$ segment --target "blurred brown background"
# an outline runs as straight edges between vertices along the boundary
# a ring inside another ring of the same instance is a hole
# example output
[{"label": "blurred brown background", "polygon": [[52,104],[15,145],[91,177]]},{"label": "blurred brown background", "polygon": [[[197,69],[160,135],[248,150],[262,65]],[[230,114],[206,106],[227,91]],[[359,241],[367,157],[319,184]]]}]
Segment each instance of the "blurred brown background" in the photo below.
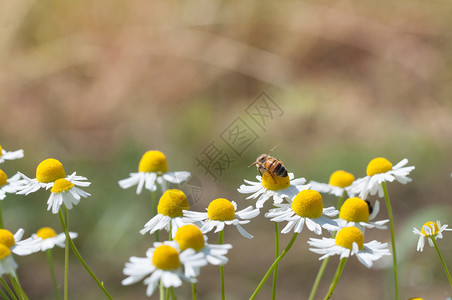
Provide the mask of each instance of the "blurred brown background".
[{"label": "blurred brown background", "polygon": [[[1,0],[0,8],[0,145],[7,150],[24,149],[25,159],[1,165],[10,176],[18,170],[33,177],[37,163],[51,156],[62,161],[68,173],[75,171],[94,182],[88,190],[93,195],[70,212],[70,228],[80,234],[77,243],[83,255],[115,299],[145,299],[145,288],[141,283],[125,287],[120,285],[124,263],[133,255],[142,256],[153,240],[138,233],[150,216],[149,194],[135,195],[135,189],[121,190],[116,182],[136,170],[141,154],[150,149],[159,149],[167,155],[170,170],[187,170],[195,174],[204,193],[191,209],[203,211],[213,198],[226,197],[237,202],[240,209],[255,203],[235,191],[245,179],[253,179],[257,172],[248,166],[259,155],[278,145],[273,154],[284,161],[289,170],[308,180],[326,181],[335,169],[344,169],[362,177],[369,159],[381,155],[396,163],[405,157],[417,168],[412,174],[413,182],[405,186],[393,183],[389,186],[400,244],[400,276],[402,299],[418,296],[427,299],[442,299],[452,294],[438,258],[430,246],[421,253],[415,251],[417,239],[411,232],[413,226],[419,227],[426,221],[440,219],[446,224],[452,221],[450,208],[452,131],[451,120],[452,70],[451,3],[447,1],[214,1],[204,0],[172,1],[104,1]],[[234,245],[226,271],[227,299],[248,299],[273,259],[273,224],[262,215],[245,227],[256,239],[246,241],[232,228],[227,229],[225,239]],[[277,299],[306,299],[319,266],[318,255],[308,251],[306,241],[311,234],[305,230],[280,266]],[[333,299],[392,299],[392,269],[379,268],[367,269],[353,259],[348,262]],[[237,117],[244,117],[258,138],[230,163],[216,181],[199,166],[196,160],[211,142],[231,153],[220,136]],[[48,192],[42,191],[26,197],[8,196],[2,204],[6,227],[14,231],[23,226],[27,235],[48,224],[61,231],[57,217],[44,210]],[[31,299],[54,299],[53,292],[43,253],[18,259],[20,278]],[[102,294],[75,259],[71,256],[70,295],[72,299],[102,299]],[[282,111],[262,128],[253,123],[245,111],[264,90]],[[199,285],[199,299],[219,299],[219,277],[217,268],[209,267],[202,270]],[[325,295],[337,265],[338,259],[332,259],[318,293],[319,300]],[[366,240],[390,241],[389,231],[368,231]],[[450,235],[439,243],[447,262],[452,263]],[[180,299],[190,299],[189,286],[185,285],[176,291]],[[58,274],[62,275],[63,252],[55,251]],[[272,288],[269,281],[257,298],[268,299]],[[335,199],[325,196],[325,203],[334,203]],[[380,218],[387,216],[384,204]],[[281,241],[283,247],[289,239],[288,235]],[[211,234],[210,241],[215,242],[217,237]]]}]

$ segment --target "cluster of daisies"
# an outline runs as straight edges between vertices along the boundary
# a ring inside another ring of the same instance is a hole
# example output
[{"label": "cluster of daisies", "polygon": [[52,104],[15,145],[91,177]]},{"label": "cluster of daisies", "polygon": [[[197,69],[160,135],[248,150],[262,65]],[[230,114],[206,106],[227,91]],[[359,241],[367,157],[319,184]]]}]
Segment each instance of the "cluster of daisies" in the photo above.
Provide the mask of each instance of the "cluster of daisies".
[{"label": "cluster of daisies", "polygon": [[[191,173],[184,171],[169,172],[165,155],[161,152],[153,150],[145,153],[139,162],[138,172],[130,173],[129,177],[119,181],[119,186],[124,189],[135,187],[138,195],[145,190],[151,193],[154,209],[152,216],[137,230],[143,235],[154,237],[151,246],[146,252],[144,257],[131,256],[123,270],[126,277],[121,284],[127,285],[142,281],[147,286],[146,295],[151,296],[158,288],[161,296],[175,296],[174,288],[180,287],[184,281],[192,284],[193,298],[195,300],[197,279],[203,267],[210,265],[219,266],[221,281],[221,298],[225,299],[224,282],[224,266],[228,261],[227,255],[232,246],[224,243],[223,234],[227,226],[235,226],[242,236],[248,239],[254,238],[244,227],[261,213],[266,203],[271,202],[271,207],[261,215],[275,223],[275,244],[279,239],[277,235],[293,233],[293,238],[282,252],[276,251],[275,260],[250,298],[254,299],[271,273],[274,273],[273,288],[273,298],[276,292],[276,280],[278,264],[290,248],[298,235],[305,229],[321,237],[308,239],[309,250],[320,255],[319,259],[323,261],[309,299],[314,299],[317,287],[329,258],[337,255],[340,259],[339,266],[326,298],[331,297],[347,259],[354,255],[367,268],[373,267],[374,262],[387,255],[393,255],[395,299],[398,299],[397,264],[392,211],[386,184],[395,181],[405,184],[411,181],[409,176],[414,167],[405,159],[393,166],[387,159],[380,157],[370,160],[364,177],[356,179],[351,173],[341,170],[332,173],[328,183],[307,182],[305,178],[297,178],[290,172],[283,178],[266,170],[253,181],[247,180],[237,189],[239,196],[254,201],[253,205],[240,209],[236,202],[223,198],[214,199],[203,212],[192,211],[187,197],[182,190],[168,187],[172,185],[180,185],[191,177]],[[24,232],[21,228],[14,234],[4,228],[0,210],[0,274],[5,274],[18,281],[16,273],[17,265],[11,254],[25,255],[58,247],[71,247],[76,255],[107,297],[112,299],[103,285],[84,262],[72,241],[78,235],[68,230],[67,213],[83,199],[91,195],[83,189],[91,184],[87,178],[73,173],[67,176],[63,165],[57,159],[48,158],[37,165],[35,179],[18,172],[10,178],[0,168],[0,200],[4,200],[8,193],[28,195],[42,189],[51,190],[47,202],[47,210],[59,216],[64,233],[58,234],[49,227],[42,228],[30,237],[22,240]],[[417,250],[422,251],[426,241],[437,250],[452,288],[452,279],[436,242],[448,228],[439,222],[428,221],[419,229],[414,228],[413,233],[419,236]],[[365,231],[372,229],[387,229],[389,224],[391,232],[392,252],[387,244],[376,241],[365,242]],[[6,161],[23,158],[23,151],[7,151],[0,147],[0,164]],[[385,199],[389,219],[378,220],[380,205],[378,200],[372,203],[368,199],[370,195]],[[339,198],[336,206],[324,207],[322,194],[330,194]],[[219,244],[209,244],[206,234],[210,232],[218,233]],[[23,293],[26,300],[25,292],[16,290],[17,295]],[[68,290],[65,279],[65,296]],[[243,198],[238,204],[247,202]],[[279,224],[285,224],[280,231]]]}]

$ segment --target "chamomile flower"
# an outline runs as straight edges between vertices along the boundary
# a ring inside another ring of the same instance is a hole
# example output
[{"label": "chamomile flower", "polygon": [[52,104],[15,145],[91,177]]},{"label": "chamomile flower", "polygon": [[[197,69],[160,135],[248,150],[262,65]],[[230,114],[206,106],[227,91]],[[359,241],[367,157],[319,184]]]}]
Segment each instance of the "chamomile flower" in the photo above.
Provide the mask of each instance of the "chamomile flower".
[{"label": "chamomile flower", "polygon": [[337,170],[331,174],[328,184],[324,183],[320,183],[315,181],[309,181],[310,188],[317,191],[321,193],[326,193],[334,195],[338,197],[344,196],[345,191],[350,198],[353,194],[350,189],[351,185],[355,179],[354,175],[348,172],[341,170]]},{"label": "chamomile flower", "polygon": [[164,243],[154,243],[154,247],[147,250],[146,257],[131,257],[129,262],[125,264],[123,271],[128,277],[122,281],[122,285],[129,285],[140,281],[144,278],[144,284],[147,285],[146,295],[151,296],[161,281],[165,288],[174,287],[178,287],[182,285],[182,280],[192,283],[196,283],[196,279],[186,276],[181,267],[188,263],[192,263],[199,260],[202,255],[196,254],[194,250],[189,248],[181,253],[177,242],[166,242]]},{"label": "chamomile flower", "polygon": [[408,162],[407,158],[402,160],[394,166],[387,159],[380,157],[371,160],[368,165],[366,170],[367,176],[356,180],[352,185],[351,190],[354,194],[359,194],[360,199],[366,199],[369,193],[374,196],[378,192],[378,197],[383,197],[384,193],[381,183],[384,182],[391,182],[395,180],[403,184],[409,183],[412,179],[408,177],[409,173],[415,168],[414,166],[404,167]]},{"label": "chamomile flower", "polygon": [[179,184],[189,179],[191,175],[190,172],[182,171],[172,172],[168,172],[167,161],[165,156],[161,151],[152,150],[145,153],[140,160],[137,173],[129,173],[130,177],[122,180],[118,182],[121,188],[126,189],[131,187],[137,185],[136,193],[140,194],[144,188],[150,191],[155,191],[157,188],[157,184],[161,186],[162,191],[167,190],[167,182],[172,183]]},{"label": "chamomile flower", "polygon": [[391,255],[387,248],[388,244],[386,243],[383,244],[375,240],[368,243],[364,243],[364,237],[361,231],[355,227],[345,227],[338,232],[335,238],[324,238],[320,239],[310,238],[308,244],[314,248],[309,248],[310,251],[323,255],[318,259],[320,260],[335,255],[340,255],[340,259],[355,255],[362,264],[368,268],[372,266],[373,262],[385,255]]},{"label": "chamomile flower", "polygon": [[16,186],[20,179],[20,174],[16,173],[13,177],[9,178],[8,178],[6,174],[0,168],[0,200],[1,200],[5,199],[6,195],[6,193],[15,193],[17,190]]},{"label": "chamomile flower", "polygon": [[306,181],[304,178],[300,178],[294,179],[294,174],[289,172],[287,177],[273,176],[267,172],[264,172],[262,176],[256,176],[258,182],[248,181],[250,180],[244,180],[247,185],[242,184],[238,190],[239,193],[246,194],[252,194],[245,199],[253,199],[258,198],[256,204],[256,208],[262,208],[266,201],[273,197],[274,204],[279,204],[283,202],[284,198],[291,199],[296,196],[299,191],[309,188],[309,185],[304,185]]},{"label": "chamomile flower", "polygon": [[447,224],[443,225],[442,226],[439,220],[437,220],[436,223],[432,221],[427,222],[422,226],[421,230],[419,230],[415,228],[413,228],[413,233],[419,235],[419,238],[417,246],[417,251],[418,251],[422,252],[425,244],[425,238],[429,238],[428,239],[429,244],[432,248],[434,245],[431,239],[434,238],[435,240],[438,239],[442,239],[443,237],[442,232],[445,231],[451,231],[452,229],[447,229],[448,225]]},{"label": "chamomile flower", "polygon": [[82,182],[78,180],[73,179],[75,173],[66,178],[68,179],[62,178],[56,180],[51,188],[51,194],[47,202],[48,205],[47,210],[52,209],[52,214],[58,214],[60,208],[63,204],[68,209],[73,209],[71,208],[79,203],[81,198],[85,198],[91,195],[90,194],[75,186],[77,185],[86,186],[90,185],[90,182]]},{"label": "chamomile flower", "polygon": [[12,160],[19,159],[24,157],[24,153],[22,149],[15,151],[7,151],[0,146],[0,163],[2,163],[6,160]]},{"label": "chamomile flower", "polygon": [[346,200],[341,207],[339,217],[336,221],[339,225],[341,227],[355,226],[364,232],[364,228],[371,228],[386,229],[386,224],[390,220],[372,221],[375,218],[379,211],[379,201],[375,201],[375,205],[372,209],[370,202],[361,199],[357,197],[353,197]]},{"label": "chamomile flower", "polygon": [[73,184],[79,186],[85,187],[90,185],[90,182],[86,182],[87,178],[82,176],[77,176],[75,172],[68,176],[67,177],[62,164],[57,159],[50,158],[41,162],[38,166],[36,170],[36,178],[32,179],[20,173],[19,173],[23,179],[19,181],[17,187],[18,191],[17,194],[26,195],[35,192],[41,188],[49,189],[53,186],[55,181],[58,179],[64,178],[69,181]]},{"label": "chamomile flower", "polygon": [[[201,254],[207,263],[214,265],[223,265],[227,263],[229,259],[225,256],[229,250],[233,246],[229,244],[207,244],[207,238],[201,231],[199,227],[193,224],[188,224],[179,228],[175,236],[174,241],[178,243],[181,251],[188,249],[192,249]],[[191,277],[197,277],[199,274],[199,266],[188,263],[185,267],[185,275]]]},{"label": "chamomile flower", "polygon": [[338,229],[337,223],[325,216],[333,217],[340,213],[333,207],[323,208],[323,201],[320,193],[314,190],[302,190],[296,195],[291,204],[276,204],[277,208],[272,209],[264,216],[275,222],[279,222],[288,221],[288,223],[281,232],[285,234],[292,230],[296,233],[300,233],[306,223],[307,228],[317,234],[322,234],[322,227],[333,232]]},{"label": "chamomile flower", "polygon": [[20,249],[22,248],[18,246],[23,236],[24,232],[25,231],[21,228],[17,230],[17,232],[13,235],[9,230],[5,229],[0,229],[0,244],[6,245],[14,254],[21,255],[27,255],[33,253],[31,252],[30,252],[25,249]]},{"label": "chamomile flower", "polygon": [[[15,253],[19,255],[25,255],[36,252],[41,251],[45,251],[49,249],[52,249],[56,246],[63,248],[65,247],[65,243],[66,237],[64,233],[57,234],[52,228],[48,227],[44,227],[40,229],[30,237],[24,240],[17,242],[17,250]],[[77,238],[78,234],[74,232],[69,232],[71,239]]]},{"label": "chamomile flower", "polygon": [[232,202],[224,198],[219,198],[212,201],[209,205],[206,213],[184,210],[183,213],[187,223],[191,223],[202,222],[201,230],[204,234],[216,228],[215,232],[219,232],[223,230],[226,225],[234,225],[245,239],[246,238],[250,239],[254,237],[246,231],[241,225],[249,223],[252,218],[256,217],[260,213],[259,209],[254,209],[250,206],[240,211],[237,211],[237,205],[233,200]]},{"label": "chamomile flower", "polygon": [[148,232],[151,234],[158,230],[165,229],[169,232],[171,228],[171,234],[173,238],[176,233],[178,228],[186,224],[183,219],[183,210],[189,210],[189,203],[187,198],[185,194],[181,191],[177,189],[170,189],[165,191],[159,200],[157,210],[158,214],[157,214],[145,224],[143,229],[139,232],[144,235]]}]

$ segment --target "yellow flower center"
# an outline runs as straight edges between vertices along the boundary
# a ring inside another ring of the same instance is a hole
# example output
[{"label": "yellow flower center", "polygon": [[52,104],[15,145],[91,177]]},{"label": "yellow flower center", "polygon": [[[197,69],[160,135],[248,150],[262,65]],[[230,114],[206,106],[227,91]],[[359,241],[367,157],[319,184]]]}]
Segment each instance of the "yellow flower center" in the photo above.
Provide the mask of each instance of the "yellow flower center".
[{"label": "yellow flower center", "polygon": [[158,208],[158,213],[164,215],[168,216],[172,218],[181,217],[183,216],[183,210],[189,210],[189,204],[188,200],[186,196],[182,191],[175,189],[169,189],[163,194],[159,201]]},{"label": "yellow flower center", "polygon": [[0,145],[0,156],[2,156],[2,147]]},{"label": "yellow flower center", "polygon": [[[436,222],[428,221],[430,222],[426,222],[422,227],[421,232],[424,236],[436,236],[438,234],[439,230],[439,228]],[[434,228],[434,232],[433,233],[429,235],[425,232],[424,227],[425,226],[426,226],[431,229],[432,229],[432,224]]]},{"label": "yellow flower center", "polygon": [[37,236],[43,239],[45,239],[55,237],[58,235],[56,233],[53,229],[49,227],[43,227],[37,231]]},{"label": "yellow flower center", "polygon": [[188,224],[183,226],[178,229],[174,239],[179,244],[181,252],[190,248],[198,251],[204,248],[205,244],[204,241],[204,237],[201,231],[197,226],[192,224]]},{"label": "yellow flower center", "polygon": [[65,192],[69,190],[73,187],[74,187],[74,184],[73,184],[69,181],[63,178],[61,178],[56,180],[51,190],[52,193],[58,193]]},{"label": "yellow flower center", "polygon": [[165,173],[168,171],[166,158],[164,154],[162,152],[158,151],[147,151],[142,157],[139,163],[139,167],[138,168],[139,172],[148,172],[146,173],[154,172]]},{"label": "yellow flower center", "polygon": [[4,172],[4,171],[0,169],[0,186],[6,185],[7,183],[7,176]]},{"label": "yellow flower center", "polygon": [[380,157],[371,160],[368,165],[367,168],[366,172],[368,176],[372,176],[376,174],[384,173],[389,171],[392,170],[392,165],[387,159]]},{"label": "yellow flower center", "polygon": [[336,245],[352,250],[352,246],[354,242],[358,244],[360,250],[363,249],[364,238],[362,233],[358,228],[354,227],[345,227],[338,232],[335,238]]},{"label": "yellow flower center", "polygon": [[367,203],[363,200],[357,197],[353,197],[346,200],[341,207],[339,217],[344,220],[351,222],[368,222],[369,218],[369,207]]},{"label": "yellow flower center", "polygon": [[208,209],[208,216],[210,220],[225,221],[233,220],[235,217],[235,210],[234,205],[228,200],[223,198],[219,198],[214,200],[209,204]]},{"label": "yellow flower center", "polygon": [[410,298],[407,300],[423,300],[423,298],[415,297],[414,298]]},{"label": "yellow flower center", "polygon": [[181,264],[179,259],[179,255],[177,251],[177,250],[170,246],[166,245],[161,245],[155,249],[154,254],[153,252],[152,262],[154,266],[162,270],[173,270],[178,268]]},{"label": "yellow flower center", "polygon": [[282,177],[275,175],[271,175],[267,172],[264,172],[262,176],[262,186],[268,190],[274,190],[272,191],[282,190],[288,188],[290,185],[290,181],[289,176]]},{"label": "yellow flower center", "polygon": [[15,243],[14,235],[8,230],[4,229],[0,229],[0,244],[6,245],[8,247],[12,247]]},{"label": "yellow flower center", "polygon": [[294,212],[298,215],[302,217],[313,218],[318,218],[322,216],[323,210],[323,201],[321,195],[317,191],[311,190],[303,190],[298,193],[293,200],[291,207]]},{"label": "yellow flower center", "polygon": [[63,166],[59,161],[55,159],[50,158],[41,162],[38,166],[36,170],[36,178],[38,182],[44,183],[48,183],[56,181],[57,179],[66,177],[66,175]]},{"label": "yellow flower center", "polygon": [[3,259],[10,255],[11,251],[10,251],[9,247],[6,246],[2,244],[0,244],[0,259]]},{"label": "yellow flower center", "polygon": [[330,177],[329,182],[330,185],[339,187],[344,188],[351,185],[355,179],[355,177],[350,173],[342,170],[338,170],[334,172],[333,172]]}]

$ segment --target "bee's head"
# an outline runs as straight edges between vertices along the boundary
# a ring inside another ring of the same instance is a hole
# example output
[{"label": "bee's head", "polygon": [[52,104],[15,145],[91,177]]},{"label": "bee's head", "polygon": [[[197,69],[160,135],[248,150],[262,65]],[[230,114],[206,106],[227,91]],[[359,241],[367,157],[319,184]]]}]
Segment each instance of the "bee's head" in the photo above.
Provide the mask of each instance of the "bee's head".
[{"label": "bee's head", "polygon": [[264,162],[268,159],[268,155],[264,154],[262,154],[259,156],[258,157],[256,161],[261,164],[266,163]]}]

